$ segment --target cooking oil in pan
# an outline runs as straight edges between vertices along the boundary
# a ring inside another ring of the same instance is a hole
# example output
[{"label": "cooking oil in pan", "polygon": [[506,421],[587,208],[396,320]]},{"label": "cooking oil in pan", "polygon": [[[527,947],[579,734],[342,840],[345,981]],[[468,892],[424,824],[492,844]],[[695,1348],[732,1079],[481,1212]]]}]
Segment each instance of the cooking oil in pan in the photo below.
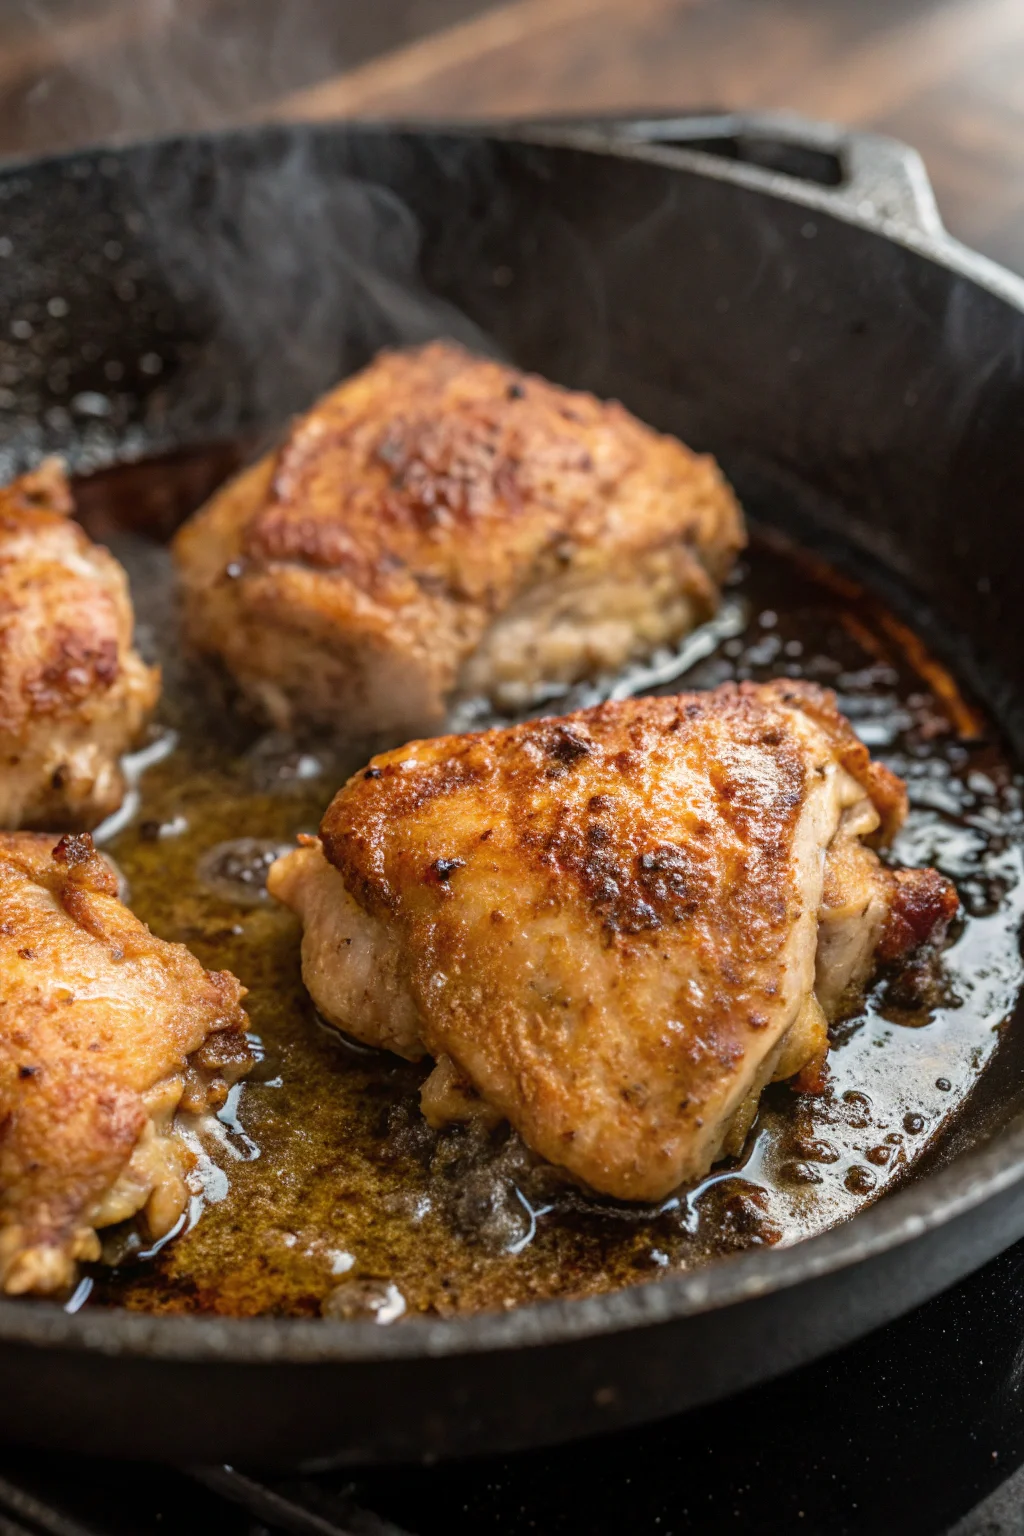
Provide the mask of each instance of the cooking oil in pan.
[{"label": "cooking oil in pan", "polygon": [[194,503],[229,466],[221,453],[96,477],[84,486],[83,515],[94,532],[107,536],[131,573],[142,641],[165,665],[165,697],[155,737],[137,758],[135,793],[101,838],[127,878],[132,906],[162,937],[187,943],[209,968],[231,968],[246,985],[259,1065],[217,1116],[188,1122],[186,1133],[196,1155],[191,1208],[180,1232],[152,1253],[131,1228],[107,1234],[106,1264],[93,1267],[88,1303],[155,1311],[398,1318],[512,1307],[534,1299],[597,1293],[695,1266],[752,1246],[789,1243],[843,1221],[906,1176],[950,1125],[995,1048],[1022,981],[1018,933],[1022,911],[1020,787],[991,730],[907,631],[871,598],[781,546],[756,541],[730,593],[726,616],[682,680],[660,682],[662,691],[783,675],[827,683],[871,750],[908,780],[912,813],[894,851],[902,863],[932,863],[957,882],[964,910],[947,948],[877,982],[858,1015],[834,1027],[827,1091],[812,1098],[781,1084],[768,1090],[745,1155],[656,1207],[627,1206],[586,1194],[532,1156],[509,1129],[430,1131],[418,1111],[418,1087],[428,1068],[352,1045],[319,1022],[300,981],[298,921],[267,899],[262,885],[269,859],[299,831],[314,831],[331,794],[358,762],[264,734],[214,697],[177,652],[169,556],[144,528],[167,532],[179,513],[174,490]]}]

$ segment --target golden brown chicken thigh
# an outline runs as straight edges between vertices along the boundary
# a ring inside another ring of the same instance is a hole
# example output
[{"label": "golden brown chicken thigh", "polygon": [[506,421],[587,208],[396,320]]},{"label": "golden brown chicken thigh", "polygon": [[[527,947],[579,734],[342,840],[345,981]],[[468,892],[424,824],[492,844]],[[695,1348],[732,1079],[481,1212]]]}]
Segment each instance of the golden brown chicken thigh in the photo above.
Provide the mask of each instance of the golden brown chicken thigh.
[{"label": "golden brown chicken thigh", "polygon": [[504,710],[523,707],[545,692],[606,672],[672,643],[715,611],[722,583],[744,538],[740,509],[713,461],[642,425],[622,408],[437,342],[416,351],[384,354],[297,419],[282,446],[226,486],[178,535],[175,548],[184,589],[188,632],[198,648],[221,657],[243,688],[283,728],[305,719],[356,735],[437,730],[452,699],[485,696]]},{"label": "golden brown chicken thigh", "polygon": [[886,842],[906,815],[903,783],[868,757],[828,693],[807,684],[779,682],[618,703],[504,730],[414,743],[376,758],[341,790],[324,816],[320,837],[274,864],[268,889],[303,917],[303,976],[323,1016],[362,1040],[439,1063],[422,1092],[428,1119],[464,1118],[476,1104],[509,1119],[532,1148],[598,1190],[624,1199],[658,1199],[742,1145],[766,1082],[821,1068],[828,1045],[826,1023],[863,987],[880,952],[890,959],[942,930],[958,906],[952,886],[934,871],[890,871],[863,840]]},{"label": "golden brown chicken thigh", "polygon": [[53,836],[0,833],[0,1292],[45,1294],[61,1290],[74,1280],[76,1260],[99,1257],[96,1229],[141,1213],[145,1229],[153,1238],[168,1234],[184,1210],[190,1154],[175,1134],[174,1117],[179,1105],[195,1111],[219,1102],[250,1064],[240,983],[228,972],[210,973],[181,945],[162,942],[117,899],[117,878],[86,835]]},{"label": "golden brown chicken thigh", "polygon": [[124,571],[109,552],[93,543],[71,517],[73,501],[59,464],[52,460],[0,490],[0,827],[91,828],[119,805],[125,790],[118,759],[137,737],[159,694],[159,672],[146,666],[132,647],[133,614]]}]

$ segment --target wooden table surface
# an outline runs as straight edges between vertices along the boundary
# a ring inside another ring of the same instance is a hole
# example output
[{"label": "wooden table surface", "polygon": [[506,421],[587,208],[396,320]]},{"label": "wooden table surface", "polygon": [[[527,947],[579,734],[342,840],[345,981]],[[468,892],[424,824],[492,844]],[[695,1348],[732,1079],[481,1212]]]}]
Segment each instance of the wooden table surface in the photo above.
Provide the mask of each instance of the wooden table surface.
[{"label": "wooden table surface", "polygon": [[708,107],[779,108],[898,135],[922,150],[950,230],[996,258],[1024,272],[1024,0],[505,0],[180,0],[173,9],[163,0],[26,0],[20,30],[0,20],[0,150],[37,149],[68,142],[269,115],[480,116]]}]

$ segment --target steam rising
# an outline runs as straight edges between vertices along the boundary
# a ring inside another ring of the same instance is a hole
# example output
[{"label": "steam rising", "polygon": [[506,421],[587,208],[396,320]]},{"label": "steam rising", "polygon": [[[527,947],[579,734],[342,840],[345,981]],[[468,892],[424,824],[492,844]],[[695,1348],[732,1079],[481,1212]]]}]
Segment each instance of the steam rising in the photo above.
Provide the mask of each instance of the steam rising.
[{"label": "steam rising", "polygon": [[[274,433],[282,421],[380,349],[446,335],[482,352],[494,350],[482,333],[453,306],[429,293],[419,275],[421,232],[417,218],[391,186],[386,142],[350,175],[339,157],[318,152],[315,133],[268,128],[255,149],[190,141],[89,158],[20,181],[0,178],[0,473],[7,475],[56,450],[80,470],[189,442]],[[466,9],[468,0],[407,0],[398,7],[335,5],[316,0],[20,0],[17,45],[0,64],[7,86],[0,131],[21,150],[141,139],[244,122],[292,90],[359,63],[371,53],[443,24]],[[445,174],[459,175],[459,150]]]},{"label": "steam rising", "polygon": [[[422,233],[418,218],[395,189],[395,157],[409,153],[392,135],[363,135],[351,155],[343,135],[280,127],[219,139],[188,139],[138,146],[122,155],[91,154],[0,181],[4,233],[0,258],[0,304],[8,324],[0,339],[0,472],[8,475],[48,453],[62,452],[79,471],[188,444],[275,435],[284,420],[385,346],[416,344],[443,334],[481,353],[495,350],[484,333],[454,306],[430,291],[421,278]],[[490,175],[485,147],[469,141],[441,143],[422,169],[462,188],[462,175]]]},{"label": "steam rising", "polygon": [[272,426],[365,362],[381,347],[417,344],[443,334],[481,352],[493,350],[483,332],[452,305],[428,292],[418,273],[422,235],[416,217],[398,195],[380,182],[324,171],[313,139],[286,131],[240,173],[236,157],[180,146],[176,156],[159,155],[152,177],[144,160],[134,172],[153,247],[180,312],[205,316],[205,336],[195,363],[178,383],[176,407],[215,434],[242,419]]}]

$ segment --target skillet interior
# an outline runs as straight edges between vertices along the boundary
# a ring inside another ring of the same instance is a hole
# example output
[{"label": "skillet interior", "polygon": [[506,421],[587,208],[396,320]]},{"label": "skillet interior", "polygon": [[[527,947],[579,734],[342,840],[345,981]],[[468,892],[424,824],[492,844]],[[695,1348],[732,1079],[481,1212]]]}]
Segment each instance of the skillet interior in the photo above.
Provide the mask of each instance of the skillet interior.
[{"label": "skillet interior", "polygon": [[[64,448],[82,468],[124,454],[263,429],[382,342],[446,328],[479,339],[449,308],[454,303],[520,361],[564,381],[618,394],[643,416],[719,453],[754,511],[820,547],[832,541],[913,583],[927,610],[914,616],[987,701],[1019,750],[1021,714],[1011,682],[1023,650],[1019,567],[1011,515],[1021,479],[1021,314],[960,272],[863,229],[747,189],[694,163],[670,169],[643,152],[618,158],[505,144],[360,133],[286,131],[73,159],[6,175],[3,295],[12,323],[3,361],[9,462],[42,447]],[[968,1161],[818,1244],[724,1267],[699,1286],[681,1283],[583,1305],[421,1332],[418,1340],[332,1325],[307,1342],[289,1325],[182,1330],[131,1318],[43,1319],[41,1308],[1,1309],[10,1337],[96,1341],[116,1350],[347,1358],[517,1344],[666,1318],[804,1281],[802,1339],[731,1363],[693,1351],[686,1383],[647,1376],[643,1402],[621,1383],[583,1390],[571,1371],[574,1427],[655,1410],[723,1389],[898,1310],[1014,1234],[995,1197],[970,1240],[917,1248],[914,1279],[896,1264],[890,1296],[854,1302],[820,1323],[807,1312],[816,1271],[864,1259],[955,1213],[953,1185],[976,1201],[1017,1178],[1016,1148],[1007,1140],[970,1167]],[[1010,1052],[991,1074],[956,1150],[966,1153],[1015,1116],[1018,1100]],[[434,1441],[448,1447],[554,1432],[534,1406],[532,1431],[512,1428],[496,1410],[457,1430],[437,1371]],[[349,168],[396,188],[423,223],[422,272],[432,294],[410,301],[405,282],[416,263],[415,230],[392,197],[340,179]],[[424,1442],[413,1400],[404,1425],[372,1423],[357,1451],[377,1453]],[[61,1435],[52,1410],[19,1415],[22,1433]],[[598,1376],[624,1370],[621,1350],[593,1357]],[[339,254],[330,282],[323,283],[323,250]],[[336,1447],[337,1418],[321,1448]],[[520,1410],[509,1392],[505,1420]]]},{"label": "skillet interior", "polygon": [[[894,851],[896,859],[934,863],[959,881],[965,909],[946,952],[881,979],[857,1014],[834,1028],[828,1087],[819,1097],[778,1085],[763,1100],[756,1134],[740,1159],[720,1164],[699,1185],[657,1205],[635,1206],[589,1197],[528,1151],[509,1130],[431,1132],[419,1111],[418,1090],[429,1067],[361,1048],[319,1024],[299,978],[299,924],[252,885],[276,851],[316,827],[332,792],[366,757],[358,743],[340,751],[267,733],[223,697],[208,667],[188,665],[179,654],[169,552],[110,528],[120,505],[138,521],[155,489],[166,506],[177,478],[186,492],[198,473],[195,461],[180,459],[81,481],[77,499],[87,526],[108,537],[132,577],[142,644],[164,668],[157,740],[142,755],[167,754],[140,775],[136,796],[96,835],[128,880],[133,908],[161,937],[185,941],[210,967],[227,966],[244,981],[263,1059],[219,1115],[188,1119],[186,1133],[200,1157],[186,1230],[152,1250],[130,1223],[105,1233],[106,1264],[91,1267],[72,1304],[229,1315],[454,1316],[564,1296],[592,1295],[695,1268],[753,1247],[794,1242],[848,1219],[935,1156],[996,1047],[1022,978],[1016,937],[1024,907],[1019,785],[994,730],[870,595],[761,532],[742,561],[721,614],[704,641],[711,652],[686,670],[686,688],[711,687],[730,678],[804,677],[833,686],[866,740],[909,779],[913,810]],[[672,693],[680,683],[637,669],[617,685]],[[586,684],[571,702],[587,702],[603,690]]]}]

